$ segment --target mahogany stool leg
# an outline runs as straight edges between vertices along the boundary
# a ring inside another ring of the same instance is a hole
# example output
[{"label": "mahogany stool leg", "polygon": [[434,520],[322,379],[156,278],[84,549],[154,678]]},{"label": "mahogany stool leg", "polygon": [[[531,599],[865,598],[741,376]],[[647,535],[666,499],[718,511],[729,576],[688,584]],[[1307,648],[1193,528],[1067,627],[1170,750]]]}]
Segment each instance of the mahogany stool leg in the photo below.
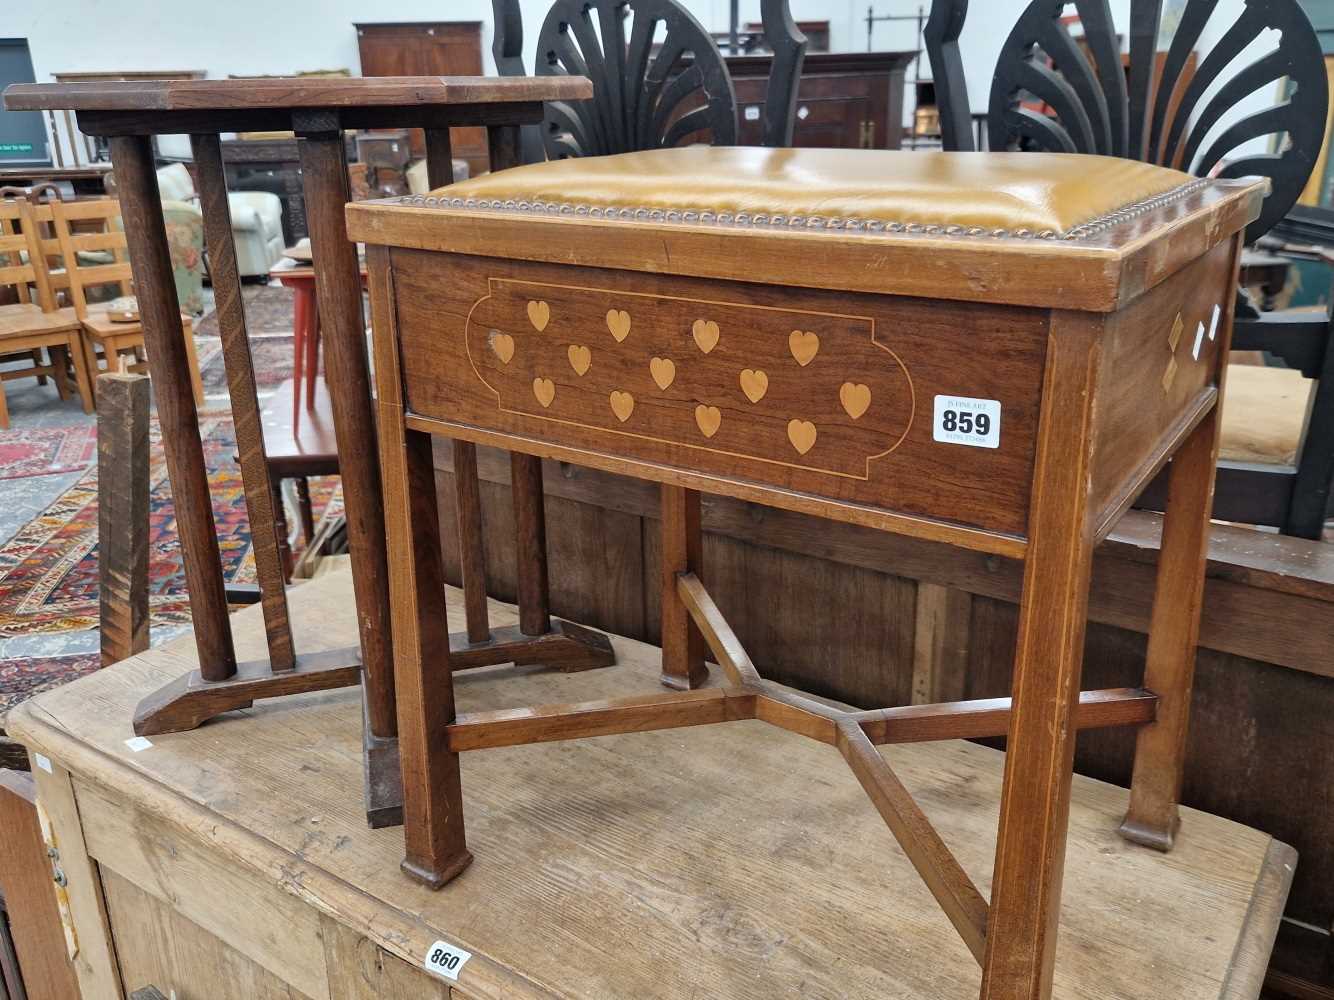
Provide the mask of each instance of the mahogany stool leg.
[{"label": "mahogany stool leg", "polygon": [[1047,1000],[1051,993],[1067,834],[1075,740],[1074,713],[1078,702],[1094,531],[1087,498],[1093,395],[1090,375],[1099,325],[1097,319],[1054,317],[1049,340],[1032,491],[1006,753],[981,994],[982,1000]]},{"label": "mahogany stool leg", "polygon": [[677,575],[688,571],[702,577],[702,542],[700,494],[696,491],[665,484],[661,487],[661,570],[662,604],[661,623],[662,669],[661,680],[664,685],[678,689],[698,688],[709,676],[704,663],[704,638],[678,594]]},{"label": "mahogany stool leg", "polygon": [[[411,877],[437,889],[461,872],[472,860],[466,847],[458,754],[449,750],[444,739],[445,728],[455,717],[447,619],[443,611],[444,584],[431,441],[426,433],[400,429],[404,461],[385,463],[385,493],[390,544],[396,554],[391,586],[399,729],[398,746],[402,777],[406,854],[401,868]],[[385,430],[387,442],[395,431]],[[382,408],[382,420],[390,419]]]},{"label": "mahogany stool leg", "polygon": [[476,446],[470,442],[455,440],[453,447],[456,506],[461,572],[465,604],[467,638],[470,643],[486,642],[490,637],[487,597],[487,586],[480,487],[477,465]]},{"label": "mahogany stool leg", "polygon": [[1216,405],[1178,449],[1168,469],[1168,492],[1148,642],[1144,687],[1158,696],[1156,721],[1138,729],[1129,809],[1119,831],[1127,840],[1164,851],[1171,850],[1179,821],[1178,811],[1202,601],[1218,447],[1221,406]]},{"label": "mahogany stool leg", "polygon": [[540,636],[550,631],[549,596],[545,530],[543,479],[540,459],[526,454],[511,453],[512,490],[516,533],[516,574],[521,634],[529,636]]}]

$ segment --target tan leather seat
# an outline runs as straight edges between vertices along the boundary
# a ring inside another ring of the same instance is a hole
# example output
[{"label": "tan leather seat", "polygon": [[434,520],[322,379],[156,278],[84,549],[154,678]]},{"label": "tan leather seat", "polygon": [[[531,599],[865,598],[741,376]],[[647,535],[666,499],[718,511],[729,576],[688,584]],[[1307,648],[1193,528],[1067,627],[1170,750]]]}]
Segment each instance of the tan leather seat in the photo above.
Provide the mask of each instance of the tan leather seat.
[{"label": "tan leather seat", "polygon": [[652,213],[676,213],[668,222],[725,221],[789,224],[820,226],[872,222],[879,226],[938,226],[1053,237],[1078,235],[1078,229],[1143,202],[1189,188],[1195,179],[1179,171],[1119,158],[1061,154],[966,153],[693,146],[533,164],[477,177],[433,192],[447,207],[582,214],[658,220]]},{"label": "tan leather seat", "polygon": [[1289,465],[1295,463],[1309,398],[1314,383],[1295,370],[1233,363],[1228,369],[1222,417],[1220,459],[1240,462]]}]

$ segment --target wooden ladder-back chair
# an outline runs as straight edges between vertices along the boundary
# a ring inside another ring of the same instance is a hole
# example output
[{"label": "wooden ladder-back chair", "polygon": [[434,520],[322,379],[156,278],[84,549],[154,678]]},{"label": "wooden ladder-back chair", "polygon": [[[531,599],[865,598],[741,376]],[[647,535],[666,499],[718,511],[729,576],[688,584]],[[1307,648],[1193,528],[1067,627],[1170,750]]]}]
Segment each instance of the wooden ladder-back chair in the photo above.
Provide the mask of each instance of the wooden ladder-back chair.
[{"label": "wooden ladder-back chair", "polygon": [[[733,146],[738,140],[737,102],[724,57],[707,31],[677,0],[555,0],[538,34],[534,74],[584,76],[593,81],[594,98],[582,102],[549,102],[544,125],[524,129],[521,155],[525,162],[588,155],[603,155],[698,142]],[[763,114],[764,145],[777,147],[790,146],[798,80],[807,42],[791,17],[787,0],[764,0],[762,7],[764,34],[774,54]],[[495,23],[493,54],[501,75],[525,76],[522,18],[518,0],[493,0]]]},{"label": "wooden ladder-back chair", "polygon": [[[10,287],[18,301],[0,306],[0,357],[12,360],[17,357],[32,359],[32,366],[0,371],[0,428],[9,428],[9,415],[3,389],[6,381],[27,377],[52,378],[62,400],[71,393],[68,372],[73,365],[74,385],[86,412],[93,412],[90,377],[82,355],[80,324],[73,316],[56,309],[41,254],[34,206],[26,200],[0,199],[0,287]],[[43,364],[41,353],[45,349],[48,360]]]},{"label": "wooden ladder-back chair", "polygon": [[[94,377],[102,369],[98,359],[99,350],[108,370],[117,370],[121,354],[134,355],[129,371],[148,371],[142,357],[144,341],[141,321],[121,322],[112,319],[105,304],[89,302],[88,290],[100,286],[116,286],[118,296],[130,294],[132,277],[125,234],[120,223],[121,206],[114,198],[40,205],[37,210],[51,213],[56,238],[42,241],[42,250],[49,258],[57,253],[63,264],[63,271],[51,273],[53,289],[66,291],[83,330],[83,349],[88,369]],[[203,404],[202,384],[193,338],[193,324],[189,315],[181,314],[182,326],[196,406]],[[91,260],[80,255],[104,254],[110,252],[111,261]]]},{"label": "wooden ladder-back chair", "polygon": [[[1131,0],[1127,73],[1107,0],[1035,0],[1025,7],[1003,45],[993,76],[986,121],[990,148],[1112,155],[1164,164],[1201,176],[1266,176],[1273,186],[1259,217],[1245,232],[1249,244],[1263,236],[1295,206],[1324,146],[1329,97],[1325,65],[1318,38],[1297,0],[1248,0],[1230,22],[1212,0],[1187,0],[1166,53],[1158,51],[1162,0]],[[1289,534],[1319,539],[1326,516],[1334,470],[1334,353],[1329,315],[1262,313],[1241,293],[1234,323],[1233,350],[1268,350],[1284,360],[1305,392],[1306,410],[1300,435],[1263,462],[1230,460],[1249,451],[1230,441],[1226,417],[1214,504],[1216,518],[1278,527]],[[968,0],[935,0],[924,35],[941,113],[942,138],[945,149],[972,150],[974,145],[959,39],[968,11]],[[1277,97],[1265,110],[1239,117],[1238,105],[1266,87]],[[1166,500],[1163,475],[1144,491],[1136,506],[1161,510]],[[1269,371],[1232,364],[1229,376],[1238,390]],[[1270,152],[1229,156],[1251,140],[1270,137]],[[1210,27],[1218,39],[1207,52],[1195,52]],[[1269,412],[1243,413],[1247,423],[1264,422]],[[1079,36],[1066,10],[1076,10]]]}]

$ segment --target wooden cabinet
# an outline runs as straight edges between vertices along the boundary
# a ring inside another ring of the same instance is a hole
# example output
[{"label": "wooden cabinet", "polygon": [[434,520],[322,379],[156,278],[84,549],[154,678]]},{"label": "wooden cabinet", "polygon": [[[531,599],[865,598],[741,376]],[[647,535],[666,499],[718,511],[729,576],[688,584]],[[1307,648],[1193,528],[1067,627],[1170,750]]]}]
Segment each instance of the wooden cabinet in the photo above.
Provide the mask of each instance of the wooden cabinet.
[{"label": "wooden cabinet", "polygon": [[[466,76],[483,74],[480,21],[453,22],[356,23],[362,76],[368,77],[385,76]],[[470,176],[486,171],[489,164],[485,129],[477,127],[451,129],[454,157],[468,161]],[[413,129],[411,139],[413,157],[425,157],[424,139],[421,129]]]},{"label": "wooden cabinet", "polygon": [[[871,53],[814,53],[806,56],[798,89],[793,145],[802,147],[899,149],[901,142],[905,70],[916,54],[912,52],[875,52]],[[728,57],[727,63],[733,78],[738,104],[740,141],[744,146],[761,144],[763,109],[772,55]]]},{"label": "wooden cabinet", "polygon": [[[267,701],[191,732],[156,737],[139,753],[124,745],[136,701],[193,660],[193,640],[188,636],[38,697],[11,713],[8,729],[43,758],[32,774],[58,846],[79,949],[76,968],[84,1000],[117,1000],[149,984],[186,1000],[368,1000],[385,997],[467,1000],[679,1000],[690,995],[755,1000],[824,996],[947,1000],[975,990],[977,973],[902,854],[887,852],[888,835],[852,777],[830,773],[829,749],[753,724],[701,726],[683,735],[634,734],[466,757],[474,866],[439,894],[412,883],[398,869],[403,832],[367,829],[361,804],[361,702],[355,689]],[[1193,811],[1170,865],[1153,852],[1113,847],[1107,820],[1123,806],[1125,791],[1085,778],[1074,779],[1067,914],[1056,971],[1060,996],[1113,995],[1086,987],[1114,978],[1115,995],[1130,1000],[1254,997],[1286,889],[1281,865],[1291,857],[1267,835]],[[960,742],[895,747],[895,764],[975,871],[990,864],[1002,754]],[[656,648],[617,639],[618,667],[570,674],[527,667],[475,674],[460,689],[461,712],[658,689]],[[334,573],[291,591],[292,613],[320,649],[356,641],[350,574]],[[471,951],[454,984],[423,971],[423,959],[442,941]],[[252,606],[233,617],[240,656],[253,657],[264,649],[261,609]],[[463,626],[461,594],[451,589],[445,599],[454,628]],[[513,608],[494,604],[493,612],[513,622]],[[552,499],[561,515],[578,505]]]}]

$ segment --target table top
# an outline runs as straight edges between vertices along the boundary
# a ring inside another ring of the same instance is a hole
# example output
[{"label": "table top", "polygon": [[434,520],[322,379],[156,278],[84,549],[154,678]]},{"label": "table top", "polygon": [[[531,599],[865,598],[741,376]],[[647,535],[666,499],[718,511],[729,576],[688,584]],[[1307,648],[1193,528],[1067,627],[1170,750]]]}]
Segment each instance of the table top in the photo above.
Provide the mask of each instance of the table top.
[{"label": "table top", "polygon": [[4,107],[8,110],[144,111],[230,111],[281,108],[333,109],[372,106],[408,107],[520,103],[592,98],[592,83],[584,77],[444,77],[416,76],[402,77],[330,78],[314,77],[231,80],[153,80],[12,84],[4,91]]},{"label": "table top", "polygon": [[[471,950],[457,992],[468,997],[632,997],[648,1000],[905,997],[954,1000],[977,996],[981,973],[850,773],[828,748],[756,721],[466,753],[461,772],[472,867],[435,893],[401,875],[402,830],[367,830],[363,811],[360,701],[352,689],[261,702],[190,732],[158,737],[141,753],[125,746],[136,700],[195,665],[189,636],[36,697],[9,715],[8,731],[65,766],[98,796],[132,803],[144,824],[167,823],[228,858],[228,878],[257,928],[248,956],[289,977],[321,949],[318,916],[324,913],[416,966],[437,938]],[[1239,824],[1185,808],[1177,848],[1168,856],[1126,843],[1115,832],[1128,798],[1125,789],[1075,776],[1054,996],[1106,1000],[1230,1000],[1257,995],[1296,857],[1288,847]],[[989,893],[1003,754],[965,741],[885,747],[886,757],[984,894]],[[458,707],[465,712],[658,692],[659,650],[613,635],[618,666],[572,674],[505,665],[456,675]],[[309,651],[344,645],[356,639],[350,576],[339,572],[289,591],[297,647]],[[152,844],[94,824],[86,832],[90,852],[106,868]],[[241,659],[263,655],[262,616],[256,607],[231,618]],[[174,903],[188,917],[210,924],[193,909],[225,902],[183,894]],[[451,588],[447,596],[452,628],[462,628],[462,595]],[[492,603],[494,625],[515,621],[512,607]],[[295,986],[321,996],[317,970]],[[261,903],[260,885],[282,903],[282,912]]]}]

